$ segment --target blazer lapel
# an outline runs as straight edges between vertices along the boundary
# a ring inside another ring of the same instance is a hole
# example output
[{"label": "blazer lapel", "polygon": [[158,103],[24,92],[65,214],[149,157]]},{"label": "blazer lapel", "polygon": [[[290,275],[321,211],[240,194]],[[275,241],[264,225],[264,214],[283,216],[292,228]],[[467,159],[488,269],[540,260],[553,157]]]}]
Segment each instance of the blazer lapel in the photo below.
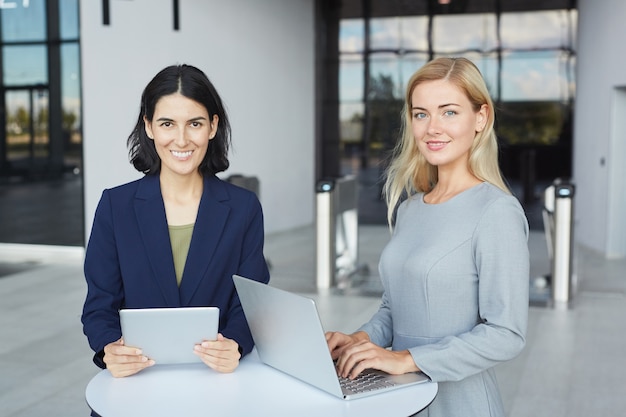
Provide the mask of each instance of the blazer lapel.
[{"label": "blazer lapel", "polygon": [[177,287],[170,240],[164,204],[162,197],[158,175],[148,175],[140,181],[135,200],[135,212],[145,250],[150,262],[153,275],[169,307],[180,307],[179,291]]},{"label": "blazer lapel", "polygon": [[231,208],[222,202],[229,199],[229,195],[220,180],[214,176],[204,176],[204,189],[197,216],[180,288],[180,298],[182,305],[187,305],[190,301],[202,280],[206,278],[209,266],[213,259],[216,248],[219,242]]}]

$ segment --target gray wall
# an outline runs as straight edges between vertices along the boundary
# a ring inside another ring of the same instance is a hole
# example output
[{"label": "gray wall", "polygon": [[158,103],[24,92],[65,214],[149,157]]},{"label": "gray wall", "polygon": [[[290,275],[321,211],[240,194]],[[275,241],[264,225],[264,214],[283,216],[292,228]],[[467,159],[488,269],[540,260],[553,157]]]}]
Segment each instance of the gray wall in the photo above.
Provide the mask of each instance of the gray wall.
[{"label": "gray wall", "polygon": [[577,186],[577,194],[575,198],[576,241],[611,258],[626,256],[626,173],[625,169],[626,161],[626,28],[623,23],[626,12],[626,3],[622,0],[577,0],[579,8],[576,105],[574,117],[574,179]]},{"label": "gray wall", "polygon": [[267,233],[313,224],[314,214],[314,0],[186,0],[180,2],[180,31],[173,31],[172,0],[110,0],[110,26],[103,26],[101,1],[80,0],[84,130],[84,172],[86,235],[90,233],[94,211],[103,189],[133,180],[140,176],[128,162],[126,140],[137,119],[141,92],[149,80],[162,68],[170,64],[189,63],[205,71],[224,99],[233,126],[233,150],[231,154],[231,167],[222,177],[235,173],[259,176]]}]

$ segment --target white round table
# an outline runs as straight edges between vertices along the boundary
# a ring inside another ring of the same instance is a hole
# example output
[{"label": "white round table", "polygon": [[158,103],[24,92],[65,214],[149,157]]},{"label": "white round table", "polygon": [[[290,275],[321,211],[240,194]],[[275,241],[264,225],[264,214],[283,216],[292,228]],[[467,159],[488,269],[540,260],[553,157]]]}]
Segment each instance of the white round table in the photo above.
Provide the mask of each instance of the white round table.
[{"label": "white round table", "polygon": [[343,400],[263,364],[255,350],[243,359],[235,372],[228,374],[217,373],[201,363],[186,365],[158,365],[126,378],[113,378],[108,370],[103,370],[93,377],[86,389],[86,400],[91,409],[104,417],[179,416],[234,416],[257,415],[313,417],[326,416],[365,416],[406,417],[427,407],[436,396],[438,388],[437,383],[427,382],[353,400]]}]

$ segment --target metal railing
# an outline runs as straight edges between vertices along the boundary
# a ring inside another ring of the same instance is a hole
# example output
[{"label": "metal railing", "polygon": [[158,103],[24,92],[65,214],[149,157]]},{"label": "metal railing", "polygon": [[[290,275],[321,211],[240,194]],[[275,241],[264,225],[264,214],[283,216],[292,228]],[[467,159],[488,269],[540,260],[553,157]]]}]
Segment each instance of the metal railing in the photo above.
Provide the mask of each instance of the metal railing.
[{"label": "metal railing", "polygon": [[575,293],[574,286],[575,282],[573,271],[573,200],[575,193],[575,186],[569,182],[558,179],[544,191],[544,200],[543,217],[549,256],[551,263],[551,274],[549,279],[551,288],[551,301],[554,307],[563,307],[567,308]]},{"label": "metal railing", "polygon": [[316,187],[316,288],[330,288],[339,284],[358,270],[358,184],[355,176],[347,176],[342,178],[323,180],[319,181]]}]

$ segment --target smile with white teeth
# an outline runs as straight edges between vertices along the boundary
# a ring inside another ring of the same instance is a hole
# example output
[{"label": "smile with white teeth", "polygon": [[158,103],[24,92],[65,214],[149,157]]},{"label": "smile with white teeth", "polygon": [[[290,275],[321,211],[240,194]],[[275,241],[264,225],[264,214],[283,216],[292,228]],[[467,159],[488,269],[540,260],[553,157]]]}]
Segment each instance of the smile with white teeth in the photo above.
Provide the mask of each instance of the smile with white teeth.
[{"label": "smile with white teeth", "polygon": [[192,152],[193,151],[171,151],[172,155],[178,158],[185,158],[191,156]]}]

